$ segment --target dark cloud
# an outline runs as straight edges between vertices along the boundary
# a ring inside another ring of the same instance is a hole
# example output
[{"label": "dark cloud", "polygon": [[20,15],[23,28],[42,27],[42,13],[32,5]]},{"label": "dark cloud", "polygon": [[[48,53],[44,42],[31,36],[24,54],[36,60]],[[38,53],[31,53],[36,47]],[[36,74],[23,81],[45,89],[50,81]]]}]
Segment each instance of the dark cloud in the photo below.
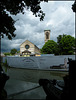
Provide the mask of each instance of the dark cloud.
[{"label": "dark cloud", "polygon": [[50,3],[50,1],[47,3],[41,3],[42,10],[44,11],[46,15],[45,16],[44,21],[40,21],[38,17],[36,17],[31,13],[33,12],[27,11],[25,9],[25,13],[24,15],[22,14],[21,13],[16,16],[12,16],[15,21],[16,19],[15,28],[16,26],[16,30],[15,32],[16,36],[12,41],[7,39],[7,37],[5,37],[5,38],[1,40],[1,47],[3,53],[3,51],[5,52],[9,51],[13,48],[15,48],[19,50],[20,46],[21,43],[28,39],[30,41],[36,45],[40,48],[44,45],[44,30],[50,29],[51,30],[50,39],[56,41],[57,41],[57,36],[61,34],[61,36],[64,32],[64,34],[68,34],[74,36],[75,32],[74,27],[75,29],[75,17],[74,13],[71,8],[73,3],[73,1],[51,1]]}]

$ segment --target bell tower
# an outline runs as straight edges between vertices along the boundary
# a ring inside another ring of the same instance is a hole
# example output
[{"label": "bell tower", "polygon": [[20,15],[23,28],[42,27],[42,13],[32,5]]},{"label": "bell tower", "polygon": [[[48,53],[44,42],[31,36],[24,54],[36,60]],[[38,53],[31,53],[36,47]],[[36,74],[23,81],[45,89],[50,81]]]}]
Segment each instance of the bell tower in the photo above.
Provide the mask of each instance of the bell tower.
[{"label": "bell tower", "polygon": [[45,44],[49,39],[50,41],[50,30],[44,30],[45,38]]}]

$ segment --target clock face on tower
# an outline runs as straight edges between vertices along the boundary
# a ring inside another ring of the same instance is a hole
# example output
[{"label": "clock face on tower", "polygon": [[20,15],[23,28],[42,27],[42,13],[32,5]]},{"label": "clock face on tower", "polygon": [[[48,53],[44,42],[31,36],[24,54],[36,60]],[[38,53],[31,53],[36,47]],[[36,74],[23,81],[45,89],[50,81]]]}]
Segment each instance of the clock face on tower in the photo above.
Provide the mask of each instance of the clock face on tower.
[{"label": "clock face on tower", "polygon": [[29,45],[25,45],[25,48],[28,49],[29,49],[30,46]]}]

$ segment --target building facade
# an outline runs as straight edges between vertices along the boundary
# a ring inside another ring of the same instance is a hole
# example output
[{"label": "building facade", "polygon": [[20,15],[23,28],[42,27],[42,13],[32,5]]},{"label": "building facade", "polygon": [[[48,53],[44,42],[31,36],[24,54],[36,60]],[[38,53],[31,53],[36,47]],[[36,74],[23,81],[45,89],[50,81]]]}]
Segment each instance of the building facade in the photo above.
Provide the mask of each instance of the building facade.
[{"label": "building facade", "polygon": [[33,55],[40,54],[40,49],[38,47],[28,40],[24,41],[20,46],[20,54],[28,54]]}]

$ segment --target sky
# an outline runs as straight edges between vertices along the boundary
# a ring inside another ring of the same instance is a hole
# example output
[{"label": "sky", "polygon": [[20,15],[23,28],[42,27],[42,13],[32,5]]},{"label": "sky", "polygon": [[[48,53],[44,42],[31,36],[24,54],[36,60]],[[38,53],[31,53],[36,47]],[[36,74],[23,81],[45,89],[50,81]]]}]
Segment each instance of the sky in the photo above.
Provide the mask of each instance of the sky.
[{"label": "sky", "polygon": [[53,41],[57,42],[57,37],[60,35],[66,34],[75,37],[75,14],[72,10],[71,8],[73,3],[75,2],[73,1],[49,1],[48,3],[44,2],[43,2],[40,4],[41,8],[45,14],[44,21],[40,21],[39,17],[35,17],[31,11],[25,9],[25,14],[21,14],[21,13],[15,16],[12,15],[12,18],[15,20],[17,20],[15,24],[16,30],[15,32],[16,36],[16,37],[11,40],[9,40],[5,35],[5,37],[1,39],[1,52],[10,52],[10,50],[14,48],[18,50],[19,52],[20,48],[20,43],[21,45],[24,41],[28,40],[33,43],[40,48],[42,48],[45,43],[44,40],[44,30],[51,30],[50,35],[50,40],[55,40]]}]

